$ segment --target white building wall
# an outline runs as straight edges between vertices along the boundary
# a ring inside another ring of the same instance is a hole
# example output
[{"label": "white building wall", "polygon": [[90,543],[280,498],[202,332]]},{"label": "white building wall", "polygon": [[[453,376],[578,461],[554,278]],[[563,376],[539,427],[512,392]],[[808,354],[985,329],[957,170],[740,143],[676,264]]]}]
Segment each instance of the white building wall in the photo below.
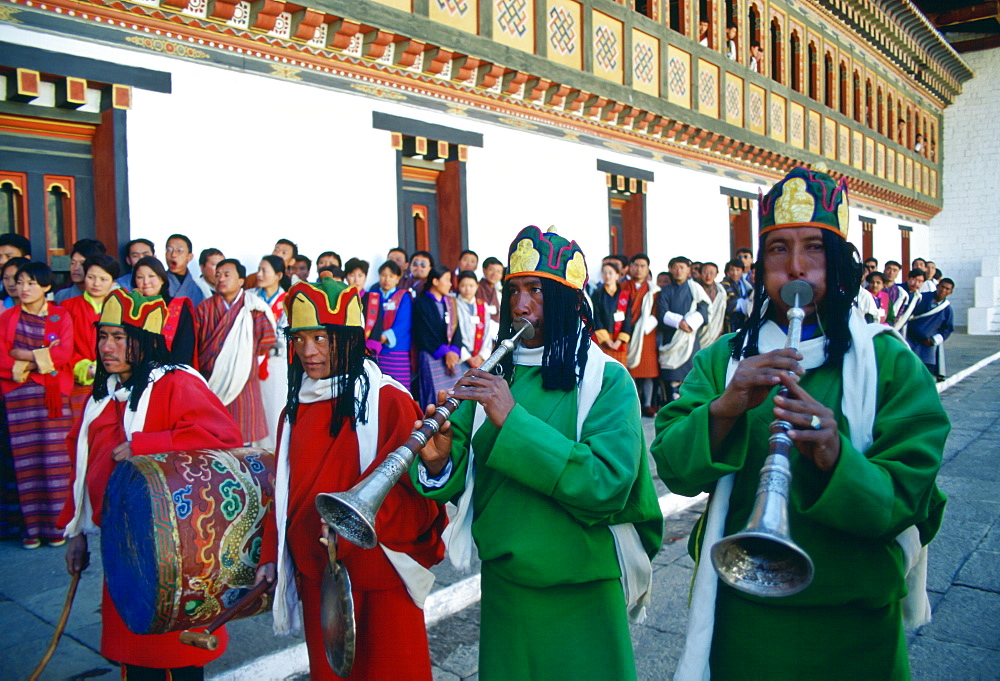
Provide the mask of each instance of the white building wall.
[{"label": "white building wall", "polygon": [[964,85],[964,91],[945,112],[943,144],[944,209],[931,221],[930,243],[925,256],[933,260],[956,283],[955,292],[950,299],[956,312],[956,325],[967,325],[967,309],[973,305],[974,281],[979,274],[982,257],[1000,255],[1000,211],[997,204],[1000,193],[1000,177],[996,170],[1000,152],[1000,135],[997,124],[997,112],[1000,105],[1000,48],[963,54],[963,58],[977,76]]},{"label": "white building wall", "polygon": [[[519,128],[420,108],[388,99],[376,99],[149,54],[0,26],[0,38],[66,53],[172,73],[172,93],[164,94],[135,89],[127,124],[131,236],[152,239],[161,255],[167,236],[178,231],[192,238],[195,254],[212,245],[239,259],[252,271],[278,238],[290,238],[312,259],[325,249],[371,261],[369,282],[373,282],[387,250],[397,244],[396,152],[391,147],[389,132],[372,128],[373,110],[483,134],[483,148],[469,147],[466,169],[469,246],[483,258],[492,255],[504,260],[510,240],[523,225],[555,226],[560,233],[581,243],[593,276],[608,248],[608,197],[604,173],[597,170],[598,159],[655,173],[646,197],[647,249],[655,275],[676,255],[723,264],[731,257],[727,197],[720,193],[720,186],[756,195],[761,186],[708,172],[534,133]],[[899,224],[881,215],[852,208],[850,237],[861,249],[861,216],[876,218],[875,253],[880,260],[899,258]]]}]

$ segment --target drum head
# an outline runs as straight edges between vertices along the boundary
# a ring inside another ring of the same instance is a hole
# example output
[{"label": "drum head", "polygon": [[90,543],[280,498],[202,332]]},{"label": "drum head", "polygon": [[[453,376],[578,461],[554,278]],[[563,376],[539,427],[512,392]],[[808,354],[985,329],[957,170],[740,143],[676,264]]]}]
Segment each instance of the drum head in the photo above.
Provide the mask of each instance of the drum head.
[{"label": "drum head", "polygon": [[321,586],[322,594],[322,626],[327,659],[333,671],[341,678],[346,678],[350,673],[355,658],[356,632],[354,610],[350,579],[342,562],[338,560],[333,564],[328,564],[323,577]]}]

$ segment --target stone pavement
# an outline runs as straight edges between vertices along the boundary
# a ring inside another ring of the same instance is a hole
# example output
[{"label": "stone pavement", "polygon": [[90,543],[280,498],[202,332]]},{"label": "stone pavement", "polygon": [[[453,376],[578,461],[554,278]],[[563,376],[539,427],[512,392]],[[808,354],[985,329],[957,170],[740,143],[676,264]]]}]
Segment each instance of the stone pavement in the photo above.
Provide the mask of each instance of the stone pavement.
[{"label": "stone pavement", "polygon": [[[945,391],[941,397],[953,424],[938,484],[949,496],[943,527],[930,549],[929,587],[935,619],[911,636],[910,656],[915,679],[1000,679],[1000,426],[1000,364],[997,360]],[[0,655],[0,679],[25,680],[47,647],[69,583],[63,561],[63,550],[45,547],[25,552],[17,542],[1,542],[0,557],[0,624],[7,633]],[[687,596],[693,565],[686,552],[687,535],[704,506],[700,505],[667,519],[663,548],[654,561],[654,598],[645,624],[631,628],[640,679],[666,679],[672,674],[682,647],[687,615]],[[100,556],[96,541],[91,545],[94,566],[84,574],[67,630],[42,679],[118,679],[118,668],[99,655]],[[208,675],[250,679],[304,679],[301,660],[286,661],[302,638],[275,639],[265,616],[230,624],[230,651],[207,669]],[[472,605],[428,629],[436,680],[477,679],[479,605]],[[948,342],[948,372],[953,375],[1000,350],[1000,338],[955,334]],[[287,654],[273,670],[266,673],[248,665],[262,657],[283,651]],[[436,570],[440,585],[451,584],[465,577],[444,566]],[[652,438],[652,419],[645,419],[648,440]]]}]

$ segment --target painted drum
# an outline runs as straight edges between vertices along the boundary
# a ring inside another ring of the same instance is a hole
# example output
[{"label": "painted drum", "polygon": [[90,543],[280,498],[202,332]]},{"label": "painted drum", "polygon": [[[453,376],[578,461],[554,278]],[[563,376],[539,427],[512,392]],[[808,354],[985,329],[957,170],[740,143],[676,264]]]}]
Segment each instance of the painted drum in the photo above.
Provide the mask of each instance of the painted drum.
[{"label": "painted drum", "polygon": [[[223,450],[199,450],[132,457],[116,465],[107,487],[102,518],[102,557],[109,594],[128,628],[136,634],[156,634],[205,626],[252,588],[261,550],[264,514],[273,513],[275,466],[273,452],[252,447]],[[265,595],[235,618],[252,616],[270,608],[270,598]]]}]

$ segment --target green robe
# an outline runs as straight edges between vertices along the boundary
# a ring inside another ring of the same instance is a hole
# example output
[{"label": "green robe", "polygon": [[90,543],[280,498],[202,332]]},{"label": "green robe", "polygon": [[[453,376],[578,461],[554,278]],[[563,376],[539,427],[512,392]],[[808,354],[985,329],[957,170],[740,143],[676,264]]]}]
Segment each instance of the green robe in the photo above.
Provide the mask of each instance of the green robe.
[{"label": "green robe", "polygon": [[[816,568],[813,583],[795,596],[764,599],[743,594],[719,583],[711,663],[714,678],[762,677],[771,678],[906,678],[908,672],[899,601],[906,595],[904,555],[894,538],[909,526],[917,525],[924,545],[930,541],[940,525],[945,499],[935,483],[950,426],[932,379],[915,356],[899,339],[883,334],[873,338],[878,366],[877,403],[872,445],[864,454],[852,447],[847,422],[840,410],[843,382],[840,367],[822,366],[807,372],[799,382],[808,393],[835,412],[841,436],[841,457],[831,474],[822,472],[792,448],[789,517],[791,536],[811,557]],[[724,534],[739,532],[747,522],[754,502],[761,467],[768,453],[769,424],[773,419],[773,392],[763,403],[740,418],[714,457],[710,449],[709,403],[724,392],[731,334],[699,353],[679,397],[658,414],[652,451],[661,478],[672,491],[689,496],[713,489],[715,481],[729,473],[736,473]],[[704,517],[691,537],[689,549],[697,561]]]},{"label": "green robe", "polygon": [[[635,387],[624,366],[610,361],[604,367],[602,388],[582,427],[581,440],[577,442],[577,391],[544,391],[538,367],[516,366],[510,387],[516,404],[500,430],[488,420],[472,435],[475,402],[464,403],[453,416],[452,475],[440,489],[417,488],[436,501],[456,501],[464,489],[471,436],[476,455],[472,532],[483,564],[480,663],[481,679],[621,679],[636,678],[615,545],[608,525],[633,522],[649,557],[656,555],[662,539],[662,517],[646,458],[646,448]],[[414,467],[413,482],[420,483]]]}]

